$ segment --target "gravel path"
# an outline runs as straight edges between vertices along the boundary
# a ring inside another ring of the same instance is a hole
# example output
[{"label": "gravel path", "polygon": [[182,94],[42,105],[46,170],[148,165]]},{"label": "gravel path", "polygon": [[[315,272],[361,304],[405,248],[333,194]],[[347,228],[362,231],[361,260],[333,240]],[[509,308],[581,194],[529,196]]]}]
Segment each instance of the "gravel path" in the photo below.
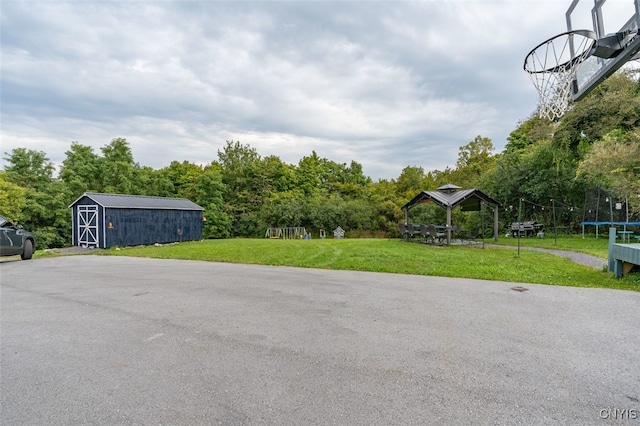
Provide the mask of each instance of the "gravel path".
[{"label": "gravel path", "polygon": [[558,250],[542,248],[532,248],[534,247],[528,249],[544,252],[550,253],[555,255],[567,258],[577,263],[600,270],[607,265],[607,261],[599,257],[587,254],[581,253],[562,250]]},{"label": "gravel path", "polygon": [[[521,245],[520,250],[531,250],[548,253],[569,259],[576,263],[596,269],[602,270],[607,264],[607,260],[603,259],[599,257],[583,253],[561,250],[533,247],[522,247]],[[516,249],[516,247],[504,245],[486,244],[496,247],[501,247],[506,248],[510,247]]]},{"label": "gravel path", "polygon": [[59,248],[47,249],[43,251],[63,255],[86,254],[95,254],[97,249],[91,248],[86,248],[78,246],[70,246],[72,247]]}]

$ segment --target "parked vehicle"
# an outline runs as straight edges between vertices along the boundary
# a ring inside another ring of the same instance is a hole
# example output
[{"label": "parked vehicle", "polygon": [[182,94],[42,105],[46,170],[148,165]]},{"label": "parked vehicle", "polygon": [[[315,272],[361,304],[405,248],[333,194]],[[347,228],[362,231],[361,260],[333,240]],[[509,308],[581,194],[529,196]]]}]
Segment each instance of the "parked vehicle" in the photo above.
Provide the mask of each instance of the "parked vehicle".
[{"label": "parked vehicle", "polygon": [[25,230],[21,225],[16,225],[0,215],[0,256],[5,256],[20,255],[23,260],[31,259],[35,249],[35,239],[33,235]]}]

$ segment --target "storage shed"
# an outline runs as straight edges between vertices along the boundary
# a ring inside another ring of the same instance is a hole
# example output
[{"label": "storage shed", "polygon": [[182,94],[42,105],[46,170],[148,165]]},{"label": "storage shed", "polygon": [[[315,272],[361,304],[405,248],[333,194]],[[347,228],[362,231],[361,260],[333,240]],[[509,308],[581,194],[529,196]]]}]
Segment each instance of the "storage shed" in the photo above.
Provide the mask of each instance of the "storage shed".
[{"label": "storage shed", "polygon": [[130,246],[198,240],[202,239],[203,208],[187,199],[96,193],[85,193],[69,206],[72,210],[72,242],[74,246],[105,248],[117,246]]}]

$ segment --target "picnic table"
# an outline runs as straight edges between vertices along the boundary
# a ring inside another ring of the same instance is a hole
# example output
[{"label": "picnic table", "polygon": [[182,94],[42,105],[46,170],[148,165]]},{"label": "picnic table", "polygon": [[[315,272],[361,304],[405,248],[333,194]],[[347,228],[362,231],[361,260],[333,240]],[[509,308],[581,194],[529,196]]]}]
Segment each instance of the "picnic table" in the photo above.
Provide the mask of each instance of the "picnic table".
[{"label": "picnic table", "polygon": [[622,230],[624,231],[617,231],[617,234],[620,235],[621,239],[624,244],[625,240],[628,244],[630,241],[630,237],[635,233],[632,231]]}]

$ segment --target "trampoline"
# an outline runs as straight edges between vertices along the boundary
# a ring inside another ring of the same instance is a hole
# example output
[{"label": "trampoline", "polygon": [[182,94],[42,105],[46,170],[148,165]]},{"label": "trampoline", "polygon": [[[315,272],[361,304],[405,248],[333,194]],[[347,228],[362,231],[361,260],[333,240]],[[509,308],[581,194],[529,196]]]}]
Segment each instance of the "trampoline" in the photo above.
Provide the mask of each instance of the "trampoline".
[{"label": "trampoline", "polygon": [[599,235],[599,227],[602,226],[622,226],[624,231],[627,231],[627,227],[640,227],[640,222],[621,222],[617,221],[613,222],[609,221],[586,221],[581,223],[582,229],[582,233],[583,239],[585,236],[585,226],[595,226],[596,230],[596,239]]}]

